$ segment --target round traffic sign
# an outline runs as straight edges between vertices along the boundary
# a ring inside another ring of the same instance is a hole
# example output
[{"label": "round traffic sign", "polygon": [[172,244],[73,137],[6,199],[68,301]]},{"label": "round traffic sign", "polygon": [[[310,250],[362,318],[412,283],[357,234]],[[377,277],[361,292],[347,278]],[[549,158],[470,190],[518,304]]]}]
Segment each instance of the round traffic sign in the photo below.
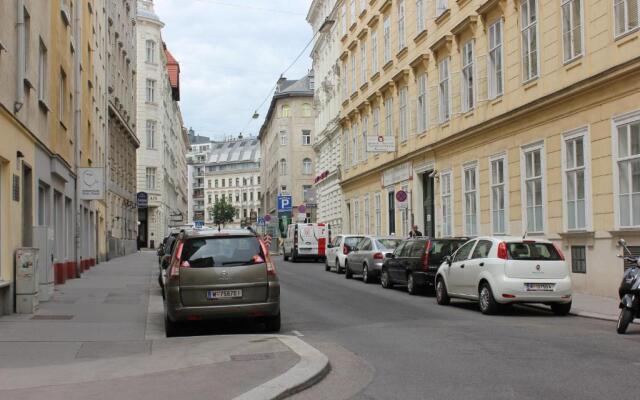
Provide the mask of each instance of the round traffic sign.
[{"label": "round traffic sign", "polygon": [[407,192],[403,191],[405,190],[401,190],[397,192],[396,193],[396,200],[399,202],[405,202],[407,199]]},{"label": "round traffic sign", "polygon": [[303,205],[299,205],[301,206],[298,206],[298,212],[301,213],[305,213],[306,209],[307,208]]},{"label": "round traffic sign", "polygon": [[271,216],[268,214],[264,216],[264,221],[268,223],[269,222],[271,221]]}]

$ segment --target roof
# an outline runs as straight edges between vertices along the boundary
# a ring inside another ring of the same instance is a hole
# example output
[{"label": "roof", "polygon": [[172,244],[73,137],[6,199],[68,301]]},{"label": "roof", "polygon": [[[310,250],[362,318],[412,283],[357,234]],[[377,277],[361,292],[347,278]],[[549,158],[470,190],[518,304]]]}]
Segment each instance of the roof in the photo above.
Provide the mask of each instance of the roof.
[{"label": "roof", "polygon": [[167,48],[166,44],[163,44],[164,50],[167,60],[166,68],[168,72],[169,77],[169,81],[171,86],[174,100],[179,101],[180,99],[180,86],[179,82],[180,68],[179,64]]},{"label": "roof", "polygon": [[261,157],[259,140],[252,138],[248,138],[224,142],[211,142],[211,149],[207,151],[207,165],[224,164],[244,162],[259,162]]},{"label": "roof", "polygon": [[209,137],[195,134],[188,134],[188,136],[189,144],[193,145],[194,144],[202,144],[211,142],[211,140]]}]

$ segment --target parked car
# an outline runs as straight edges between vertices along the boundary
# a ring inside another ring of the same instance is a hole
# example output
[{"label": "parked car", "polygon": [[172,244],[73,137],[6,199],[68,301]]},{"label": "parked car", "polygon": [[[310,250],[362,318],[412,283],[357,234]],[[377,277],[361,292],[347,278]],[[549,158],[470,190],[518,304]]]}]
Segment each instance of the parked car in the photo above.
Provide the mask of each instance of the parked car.
[{"label": "parked car", "polygon": [[451,298],[458,298],[479,301],[480,309],[484,314],[493,314],[499,311],[502,305],[517,303],[542,303],[550,305],[553,312],[558,315],[567,315],[571,309],[572,285],[569,268],[561,251],[548,240],[498,237],[481,237],[469,241],[459,248],[456,253],[440,266],[436,279],[436,296],[439,304],[444,305],[449,304]]},{"label": "parked car", "polygon": [[363,237],[363,235],[340,234],[335,236],[332,241],[328,245],[325,261],[325,270],[329,271],[333,270],[337,273],[344,271],[344,267],[347,255],[352,249],[356,247],[358,243]]},{"label": "parked car", "polygon": [[283,243],[283,252],[284,260],[287,261],[290,259],[294,262],[301,258],[312,258],[317,260],[326,258],[327,245],[329,241],[329,231],[327,226],[322,223],[294,223],[287,226],[287,233]]},{"label": "parked car", "polygon": [[268,331],[279,332],[281,323],[280,308],[280,288],[275,266],[264,243],[251,230],[211,230],[195,231],[180,233],[166,276],[165,285],[165,330],[168,337],[177,334],[181,324],[190,321],[208,320],[224,318],[262,318]]},{"label": "parked car", "polygon": [[381,272],[381,283],[384,288],[392,288],[395,284],[406,285],[409,293],[413,295],[423,292],[427,289],[433,289],[436,275],[438,268],[445,258],[453,253],[469,239],[465,238],[446,238],[438,239],[426,237],[418,237],[404,240],[392,253],[386,256]]},{"label": "parked car", "polygon": [[354,274],[358,275],[362,275],[363,282],[370,283],[379,278],[381,269],[386,255],[393,253],[394,249],[402,242],[402,239],[394,236],[375,236],[369,235],[362,238],[352,250],[348,253],[345,263],[345,277],[350,280]]}]

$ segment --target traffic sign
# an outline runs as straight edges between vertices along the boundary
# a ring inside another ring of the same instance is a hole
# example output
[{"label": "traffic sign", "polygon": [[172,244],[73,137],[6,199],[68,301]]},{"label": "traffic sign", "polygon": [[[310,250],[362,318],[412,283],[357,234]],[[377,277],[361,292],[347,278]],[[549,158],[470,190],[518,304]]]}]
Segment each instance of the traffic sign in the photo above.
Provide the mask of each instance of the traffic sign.
[{"label": "traffic sign", "polygon": [[200,220],[196,220],[195,222],[194,220],[194,224],[197,229],[200,229],[204,227],[204,221]]},{"label": "traffic sign", "polygon": [[407,199],[407,192],[406,192],[403,190],[398,190],[400,191],[396,192],[396,200],[399,202],[405,202]]},{"label": "traffic sign", "polygon": [[271,215],[267,214],[263,217],[263,218],[266,223],[267,221],[267,223],[271,221]]},{"label": "traffic sign", "polygon": [[279,195],[277,198],[277,206],[278,212],[283,212],[292,211],[292,196],[288,195]]},{"label": "traffic sign", "polygon": [[262,226],[265,225],[265,218],[261,217],[260,216],[257,220],[257,224],[258,226]]},{"label": "traffic sign", "polygon": [[301,205],[299,206],[298,207],[298,212],[301,213],[305,213],[306,209],[305,205]]}]

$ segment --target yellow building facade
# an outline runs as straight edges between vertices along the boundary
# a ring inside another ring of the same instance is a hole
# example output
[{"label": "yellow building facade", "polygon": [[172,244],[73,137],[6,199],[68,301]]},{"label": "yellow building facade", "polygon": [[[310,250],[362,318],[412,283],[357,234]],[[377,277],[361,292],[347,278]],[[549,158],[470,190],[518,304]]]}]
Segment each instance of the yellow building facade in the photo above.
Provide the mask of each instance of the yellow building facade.
[{"label": "yellow building facade", "polygon": [[[341,81],[343,99],[341,121],[343,130],[342,183],[346,202],[344,219],[350,232],[406,235],[414,222],[424,234],[434,236],[521,235],[544,236],[559,244],[572,267],[575,291],[614,297],[623,271],[615,241],[622,236],[633,246],[640,245],[640,51],[637,11],[632,1],[608,1],[464,0],[454,1],[375,0],[342,2],[337,22],[342,30]],[[386,152],[372,152],[377,137],[392,147]],[[399,190],[408,193],[407,201],[397,200]]]}]

